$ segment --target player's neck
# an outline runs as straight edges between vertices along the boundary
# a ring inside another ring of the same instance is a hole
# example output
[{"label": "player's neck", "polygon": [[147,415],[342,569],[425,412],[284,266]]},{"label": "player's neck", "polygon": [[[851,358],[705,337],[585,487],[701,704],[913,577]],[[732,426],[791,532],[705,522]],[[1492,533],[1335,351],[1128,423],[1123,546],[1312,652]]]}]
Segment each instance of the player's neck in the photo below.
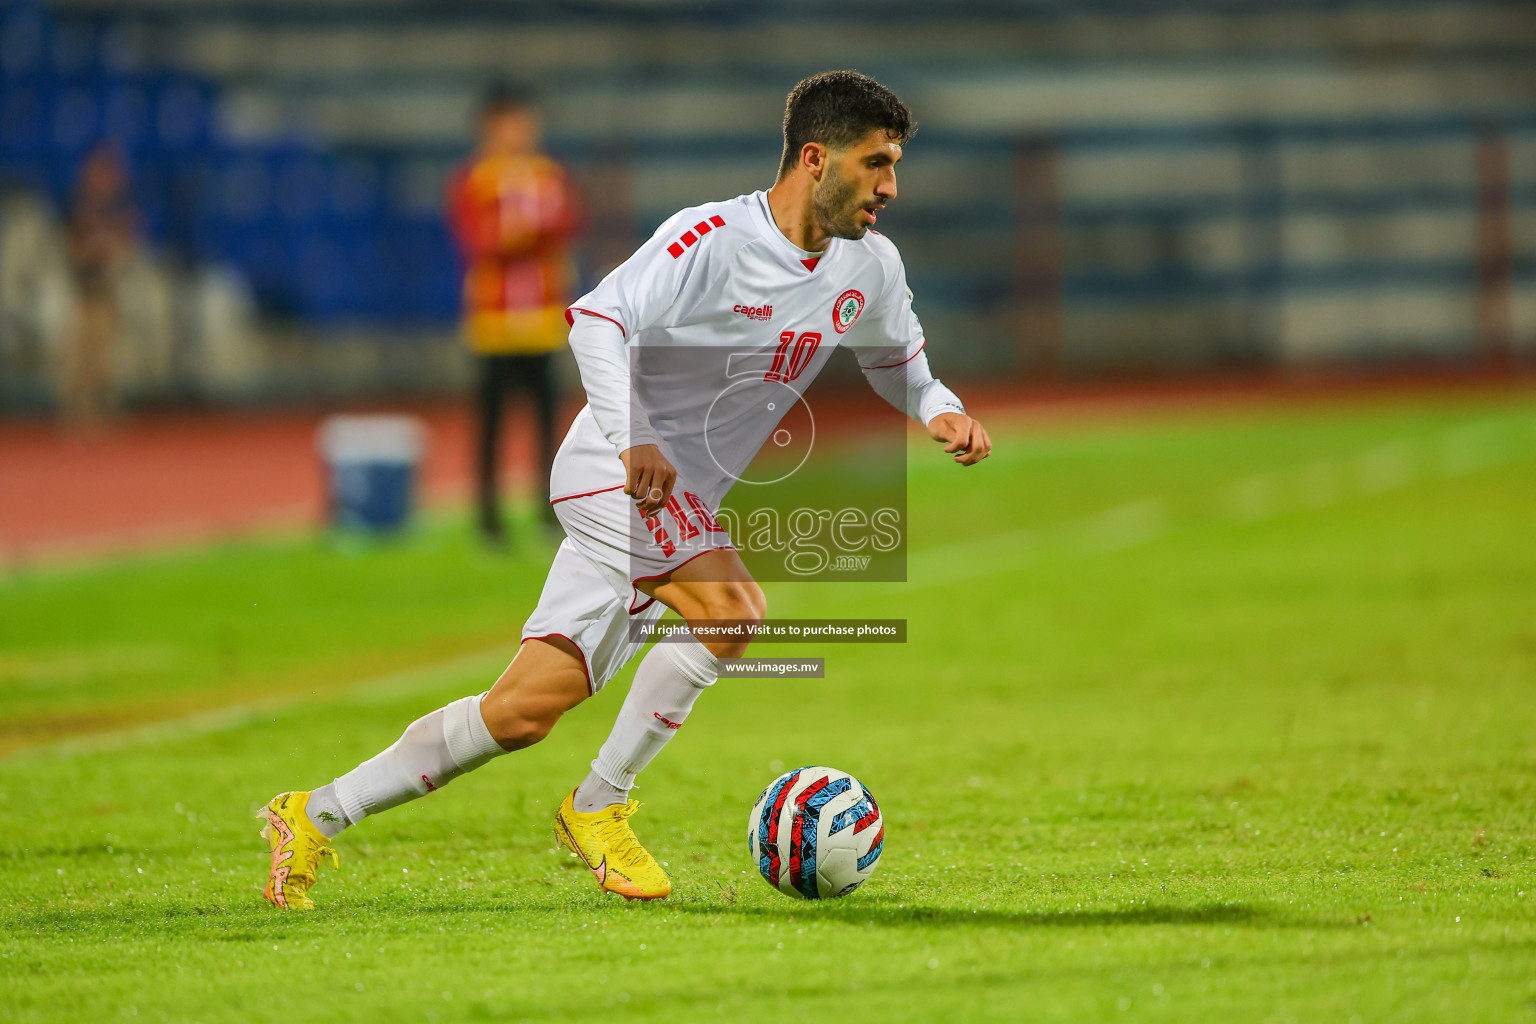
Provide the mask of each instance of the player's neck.
[{"label": "player's neck", "polygon": [[511,148],[488,146],[480,146],[477,152],[478,158],[486,160],[513,160],[530,158],[538,153],[537,149]]},{"label": "player's neck", "polygon": [[813,213],[811,188],[791,177],[777,182],[767,193],[768,205],[773,221],[783,235],[796,247],[809,252],[821,252],[827,248],[831,237],[819,227]]}]

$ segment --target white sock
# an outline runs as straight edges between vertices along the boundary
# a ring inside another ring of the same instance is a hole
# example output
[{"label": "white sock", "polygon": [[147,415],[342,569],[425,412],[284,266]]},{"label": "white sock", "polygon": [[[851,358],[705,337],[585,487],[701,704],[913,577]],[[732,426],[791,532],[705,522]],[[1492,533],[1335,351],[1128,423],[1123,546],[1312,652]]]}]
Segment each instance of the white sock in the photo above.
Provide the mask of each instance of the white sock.
[{"label": "white sock", "polygon": [[347,818],[336,792],[336,785],[334,781],[311,792],[306,808],[306,812],[311,821],[320,832],[329,838],[333,838],[352,823]]},{"label": "white sock", "polygon": [[625,801],[637,775],[650,763],[686,719],[699,695],[717,680],[721,666],[713,654],[691,636],[683,642],[662,642],[655,644],[642,661],[613,728],[592,765],[592,771],[575,793],[574,808],[588,814]]},{"label": "white sock", "polygon": [[[486,726],[479,710],[483,694],[459,699],[411,723],[395,744],[333,781],[334,801],[339,805],[341,822],[316,820],[316,827],[331,836],[371,814],[383,811],[438,789],[462,774],[474,770],[504,752]],[[312,794],[310,808],[312,820],[327,806],[316,807],[313,801],[330,787],[323,787]]]}]

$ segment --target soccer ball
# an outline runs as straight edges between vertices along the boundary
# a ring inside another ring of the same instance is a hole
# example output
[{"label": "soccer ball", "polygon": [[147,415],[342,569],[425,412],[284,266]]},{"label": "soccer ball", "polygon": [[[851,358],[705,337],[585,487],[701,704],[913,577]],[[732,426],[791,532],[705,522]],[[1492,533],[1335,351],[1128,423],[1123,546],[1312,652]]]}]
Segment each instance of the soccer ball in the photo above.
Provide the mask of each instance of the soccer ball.
[{"label": "soccer ball", "polygon": [[854,890],[872,875],[883,850],[884,827],[881,812],[868,790],[849,773],[815,765],[786,772],[771,783],[757,800],[749,819],[749,848],[764,880],[787,895],[808,899],[840,897]]}]

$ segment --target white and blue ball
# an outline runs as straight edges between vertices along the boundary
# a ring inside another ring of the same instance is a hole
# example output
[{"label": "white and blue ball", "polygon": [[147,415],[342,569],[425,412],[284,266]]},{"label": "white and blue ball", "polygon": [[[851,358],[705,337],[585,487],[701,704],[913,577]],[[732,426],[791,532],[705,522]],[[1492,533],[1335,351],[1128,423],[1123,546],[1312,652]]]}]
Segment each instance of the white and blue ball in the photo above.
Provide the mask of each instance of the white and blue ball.
[{"label": "white and blue ball", "polygon": [[753,807],[749,821],[749,847],[762,878],[786,895],[808,899],[835,898],[853,891],[873,874],[883,850],[884,831],[882,814],[868,790],[849,773],[815,765],[784,773],[766,788]]}]

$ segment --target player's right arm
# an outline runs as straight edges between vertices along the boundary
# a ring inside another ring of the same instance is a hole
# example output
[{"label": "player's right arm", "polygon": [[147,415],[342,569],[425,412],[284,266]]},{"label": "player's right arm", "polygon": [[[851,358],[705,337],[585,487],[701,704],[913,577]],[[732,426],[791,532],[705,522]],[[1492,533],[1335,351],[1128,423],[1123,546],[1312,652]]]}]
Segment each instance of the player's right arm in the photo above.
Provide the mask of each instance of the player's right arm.
[{"label": "player's right arm", "polygon": [[632,388],[628,346],[622,326],[603,315],[572,307],[567,313],[572,322],[568,341],[575,357],[593,418],[609,443],[613,445],[625,469],[625,493],[636,499],[638,507],[649,515],[665,505],[677,472],[661,451],[660,440]]},{"label": "player's right arm", "polygon": [[570,342],[595,421],[625,467],[625,490],[648,515],[666,505],[677,473],[664,451],[649,414],[632,387],[629,345],[642,330],[666,323],[691,277],[702,272],[703,253],[710,248],[695,231],[686,247],[678,240],[698,216],[698,211],[684,211],[670,219],[626,261],[610,273],[596,288],[576,301],[566,312],[571,323]]},{"label": "player's right arm", "polygon": [[677,472],[658,446],[653,444],[644,444],[627,448],[619,454],[625,469],[626,479],[624,493],[636,499],[637,506],[643,513],[652,514],[664,507],[676,482]]}]

